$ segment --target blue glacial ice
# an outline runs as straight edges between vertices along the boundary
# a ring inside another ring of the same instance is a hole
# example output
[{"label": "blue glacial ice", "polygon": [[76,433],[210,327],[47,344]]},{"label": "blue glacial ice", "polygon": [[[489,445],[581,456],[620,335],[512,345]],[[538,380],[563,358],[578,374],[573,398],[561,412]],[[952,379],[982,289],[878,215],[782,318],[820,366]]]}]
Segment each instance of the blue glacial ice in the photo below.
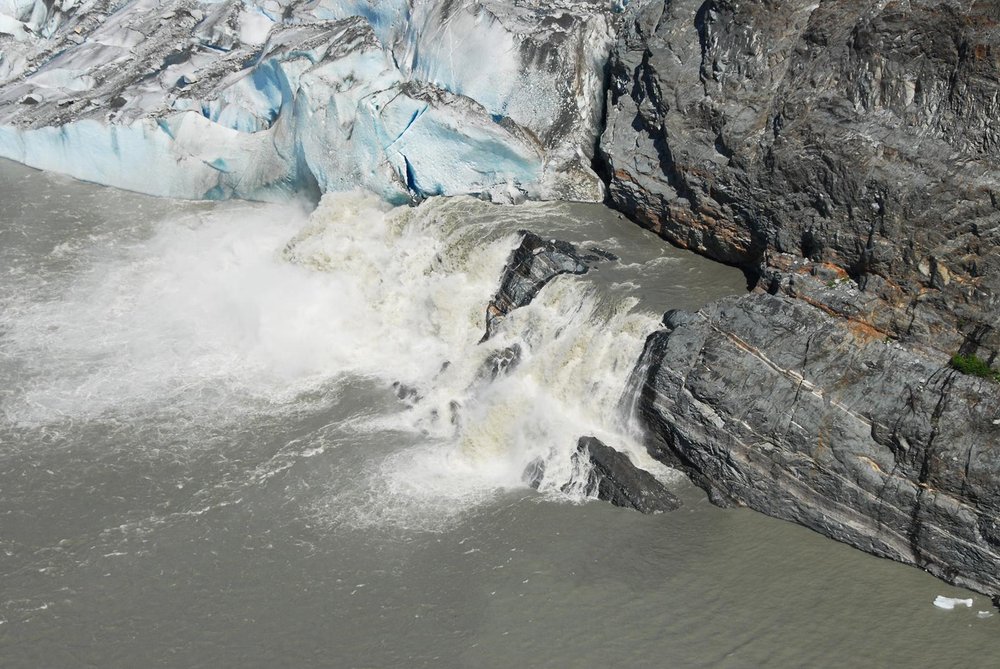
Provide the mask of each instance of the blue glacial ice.
[{"label": "blue glacial ice", "polygon": [[253,1],[131,0],[110,14],[98,1],[0,0],[0,156],[100,183],[171,197],[276,199],[302,189],[333,191],[364,187],[395,203],[435,195],[474,193],[505,200],[523,197],[599,200],[604,188],[590,166],[601,117],[604,66],[613,36],[614,3],[591,0],[516,1],[376,0]]}]

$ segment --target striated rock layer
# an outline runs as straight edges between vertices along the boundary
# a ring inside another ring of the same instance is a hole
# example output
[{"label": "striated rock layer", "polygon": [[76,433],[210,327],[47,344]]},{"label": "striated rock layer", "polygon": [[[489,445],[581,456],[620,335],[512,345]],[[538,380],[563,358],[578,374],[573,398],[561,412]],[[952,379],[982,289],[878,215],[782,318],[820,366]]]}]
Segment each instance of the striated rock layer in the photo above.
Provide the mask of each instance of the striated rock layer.
[{"label": "striated rock layer", "polygon": [[844,321],[798,300],[761,293],[723,300],[697,313],[668,312],[663,330],[650,336],[636,379],[639,416],[649,429],[651,454],[688,472],[721,505],[742,504],[776,517],[794,521],[877,555],[916,564],[949,581],[992,594],[1000,593],[1000,395],[990,381],[969,377],[896,343],[844,325]]},{"label": "striated rock layer", "polygon": [[1000,590],[1000,384],[959,373],[948,364],[953,354],[973,355],[998,368],[1000,268],[1000,5],[990,1],[879,1],[652,0],[641,4],[611,58],[607,124],[601,143],[612,204],[674,243],[745,269],[754,292],[690,314],[668,313],[663,330],[651,336],[634,382],[653,454],[686,470],[720,504],[739,504],[795,521],[875,554],[918,565],[950,581],[996,595]]}]

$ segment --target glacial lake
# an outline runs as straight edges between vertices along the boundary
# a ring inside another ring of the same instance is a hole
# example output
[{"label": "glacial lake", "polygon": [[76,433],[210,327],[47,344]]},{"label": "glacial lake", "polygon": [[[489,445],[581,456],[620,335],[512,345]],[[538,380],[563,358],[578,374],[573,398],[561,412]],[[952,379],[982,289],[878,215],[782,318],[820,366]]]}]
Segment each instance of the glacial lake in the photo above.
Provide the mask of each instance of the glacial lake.
[{"label": "glacial lake", "polygon": [[[713,667],[995,667],[1000,619],[986,597],[949,586],[916,569],[877,559],[804,529],[745,510],[720,510],[678,475],[645,460],[621,395],[645,337],[668,308],[693,308],[745,288],[741,273],[672,248],[601,205],[547,204],[500,207],[462,198],[391,211],[360,192],[327,198],[315,212],[305,203],[200,203],[159,200],[87,184],[1,162],[0,181],[0,665],[6,668],[117,667]],[[495,340],[480,345],[485,309],[521,228],[618,255],[583,277],[559,277],[531,305],[508,316]],[[558,490],[575,475],[565,464],[578,436],[595,433],[669,481],[686,503],[677,513],[645,516]],[[507,378],[484,381],[479,369],[491,349],[522,344],[525,358]],[[545,457],[548,479],[537,492],[520,482],[525,462]],[[944,611],[931,605],[936,595],[974,598],[973,607]]]}]

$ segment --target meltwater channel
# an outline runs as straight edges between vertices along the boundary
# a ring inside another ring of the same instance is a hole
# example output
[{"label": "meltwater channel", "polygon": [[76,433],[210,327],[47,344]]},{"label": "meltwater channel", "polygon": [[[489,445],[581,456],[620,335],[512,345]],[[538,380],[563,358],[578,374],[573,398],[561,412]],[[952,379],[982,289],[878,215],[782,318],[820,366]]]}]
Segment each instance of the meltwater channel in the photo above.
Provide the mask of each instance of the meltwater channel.
[{"label": "meltwater channel", "polygon": [[[390,209],[362,192],[326,197],[320,204],[178,203],[101,188],[3,163],[0,172],[0,667],[815,667],[933,665],[989,666],[999,630],[987,599],[749,511],[716,509],[683,479],[646,457],[622,399],[628,375],[664,309],[689,308],[743,289],[742,274],[676,250],[601,206],[547,203],[502,208],[466,198],[433,200],[415,208]],[[485,309],[521,229],[611,251],[620,258],[581,277],[558,277],[529,306],[511,313],[492,340],[481,346]],[[647,517],[561,490],[575,475],[568,456],[581,435],[597,435],[670,483],[686,502],[678,512]],[[480,373],[487,354],[513,342],[523,346],[523,361],[513,373],[491,381]],[[547,462],[545,483],[535,492],[521,481],[525,465],[540,456]],[[973,596],[975,607],[942,612],[930,604],[937,594]]]}]

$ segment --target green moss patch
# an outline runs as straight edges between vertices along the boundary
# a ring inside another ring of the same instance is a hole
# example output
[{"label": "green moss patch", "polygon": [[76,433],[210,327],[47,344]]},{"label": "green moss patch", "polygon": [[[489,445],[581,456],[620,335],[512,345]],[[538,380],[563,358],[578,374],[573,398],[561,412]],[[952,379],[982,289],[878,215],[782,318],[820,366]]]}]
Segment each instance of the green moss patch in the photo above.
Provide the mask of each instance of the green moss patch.
[{"label": "green moss patch", "polygon": [[974,355],[963,355],[955,354],[951,360],[951,366],[962,373],[969,375],[988,379],[994,381],[1000,381],[1000,373],[992,369],[987,362]]}]

